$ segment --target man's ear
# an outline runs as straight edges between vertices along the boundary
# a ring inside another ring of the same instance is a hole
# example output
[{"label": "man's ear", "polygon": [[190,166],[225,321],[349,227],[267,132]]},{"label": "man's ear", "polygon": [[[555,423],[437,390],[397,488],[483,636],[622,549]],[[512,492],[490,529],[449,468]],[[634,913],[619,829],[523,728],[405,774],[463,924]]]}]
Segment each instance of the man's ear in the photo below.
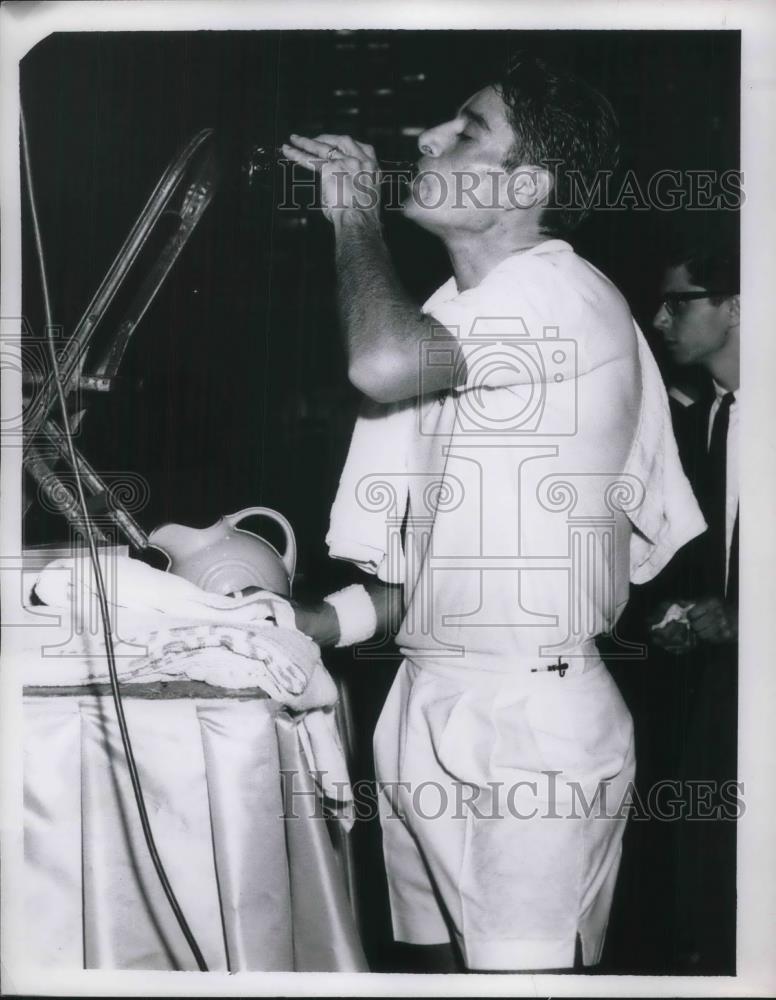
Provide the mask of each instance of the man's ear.
[{"label": "man's ear", "polygon": [[740,296],[737,294],[727,299],[728,307],[731,323],[738,324],[740,320]]},{"label": "man's ear", "polygon": [[506,180],[506,209],[520,208],[524,209],[538,207],[546,204],[554,184],[554,179],[550,171],[543,167],[523,164],[511,171]]}]

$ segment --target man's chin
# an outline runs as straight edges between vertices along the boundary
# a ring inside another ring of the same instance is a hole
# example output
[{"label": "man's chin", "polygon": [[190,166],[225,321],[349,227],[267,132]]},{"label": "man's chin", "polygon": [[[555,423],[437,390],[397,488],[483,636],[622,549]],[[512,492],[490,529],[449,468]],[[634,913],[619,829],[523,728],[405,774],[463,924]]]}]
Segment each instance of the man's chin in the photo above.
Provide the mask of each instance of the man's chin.
[{"label": "man's chin", "polygon": [[401,206],[401,212],[404,218],[424,229],[434,232],[446,228],[443,217],[444,213],[438,208],[433,208],[419,204],[411,193]]}]

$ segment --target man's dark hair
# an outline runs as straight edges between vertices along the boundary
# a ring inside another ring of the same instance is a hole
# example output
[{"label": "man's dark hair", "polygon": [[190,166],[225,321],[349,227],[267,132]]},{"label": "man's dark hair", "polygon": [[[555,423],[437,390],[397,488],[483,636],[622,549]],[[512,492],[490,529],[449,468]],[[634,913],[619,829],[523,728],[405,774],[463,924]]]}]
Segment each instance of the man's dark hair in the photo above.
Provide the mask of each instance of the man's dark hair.
[{"label": "man's dark hair", "polygon": [[689,281],[692,285],[720,293],[710,298],[714,304],[718,305],[727,298],[739,293],[740,283],[740,262],[738,248],[725,243],[706,242],[702,245],[688,245],[674,249],[668,260],[668,266],[673,267],[686,266]]},{"label": "man's dark hair", "polygon": [[584,195],[595,190],[596,177],[602,171],[613,172],[617,166],[619,155],[617,118],[609,102],[602,94],[575,76],[552,68],[541,59],[517,53],[509,59],[501,75],[493,82],[507,108],[507,113],[515,135],[515,142],[504,165],[509,170],[524,164],[546,167],[554,176],[554,185],[541,220],[542,231],[548,235],[562,235],[575,229],[590,212],[590,198]]}]

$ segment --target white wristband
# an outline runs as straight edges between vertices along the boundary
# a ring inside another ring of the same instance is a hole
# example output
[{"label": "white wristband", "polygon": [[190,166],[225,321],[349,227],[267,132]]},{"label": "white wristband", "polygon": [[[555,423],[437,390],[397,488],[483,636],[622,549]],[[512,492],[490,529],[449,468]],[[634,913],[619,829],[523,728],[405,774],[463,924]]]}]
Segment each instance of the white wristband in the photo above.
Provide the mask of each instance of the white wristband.
[{"label": "white wristband", "polygon": [[322,599],[334,608],[338,620],[340,635],[336,647],[350,646],[373,637],[377,629],[377,616],[375,607],[371,598],[363,585],[358,584],[349,586]]}]

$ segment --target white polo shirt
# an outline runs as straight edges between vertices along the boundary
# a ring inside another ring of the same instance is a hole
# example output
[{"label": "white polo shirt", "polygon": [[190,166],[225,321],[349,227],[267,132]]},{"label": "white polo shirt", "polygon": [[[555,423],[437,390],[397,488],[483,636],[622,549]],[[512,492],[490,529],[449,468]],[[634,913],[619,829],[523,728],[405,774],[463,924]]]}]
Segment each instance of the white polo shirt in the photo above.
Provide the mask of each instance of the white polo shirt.
[{"label": "white polo shirt", "polygon": [[[467,364],[467,378],[454,392],[422,398],[409,459],[410,507],[406,539],[405,619],[396,639],[404,655],[419,662],[426,656],[499,671],[583,648],[589,651],[592,637],[611,628],[628,598],[630,522],[611,501],[635,433],[640,401],[638,345],[628,304],[610,281],[562,240],[549,240],[503,259],[476,287],[460,292],[451,278],[427,301],[422,310],[459,338]],[[437,363],[446,363],[442,344]]]}]

